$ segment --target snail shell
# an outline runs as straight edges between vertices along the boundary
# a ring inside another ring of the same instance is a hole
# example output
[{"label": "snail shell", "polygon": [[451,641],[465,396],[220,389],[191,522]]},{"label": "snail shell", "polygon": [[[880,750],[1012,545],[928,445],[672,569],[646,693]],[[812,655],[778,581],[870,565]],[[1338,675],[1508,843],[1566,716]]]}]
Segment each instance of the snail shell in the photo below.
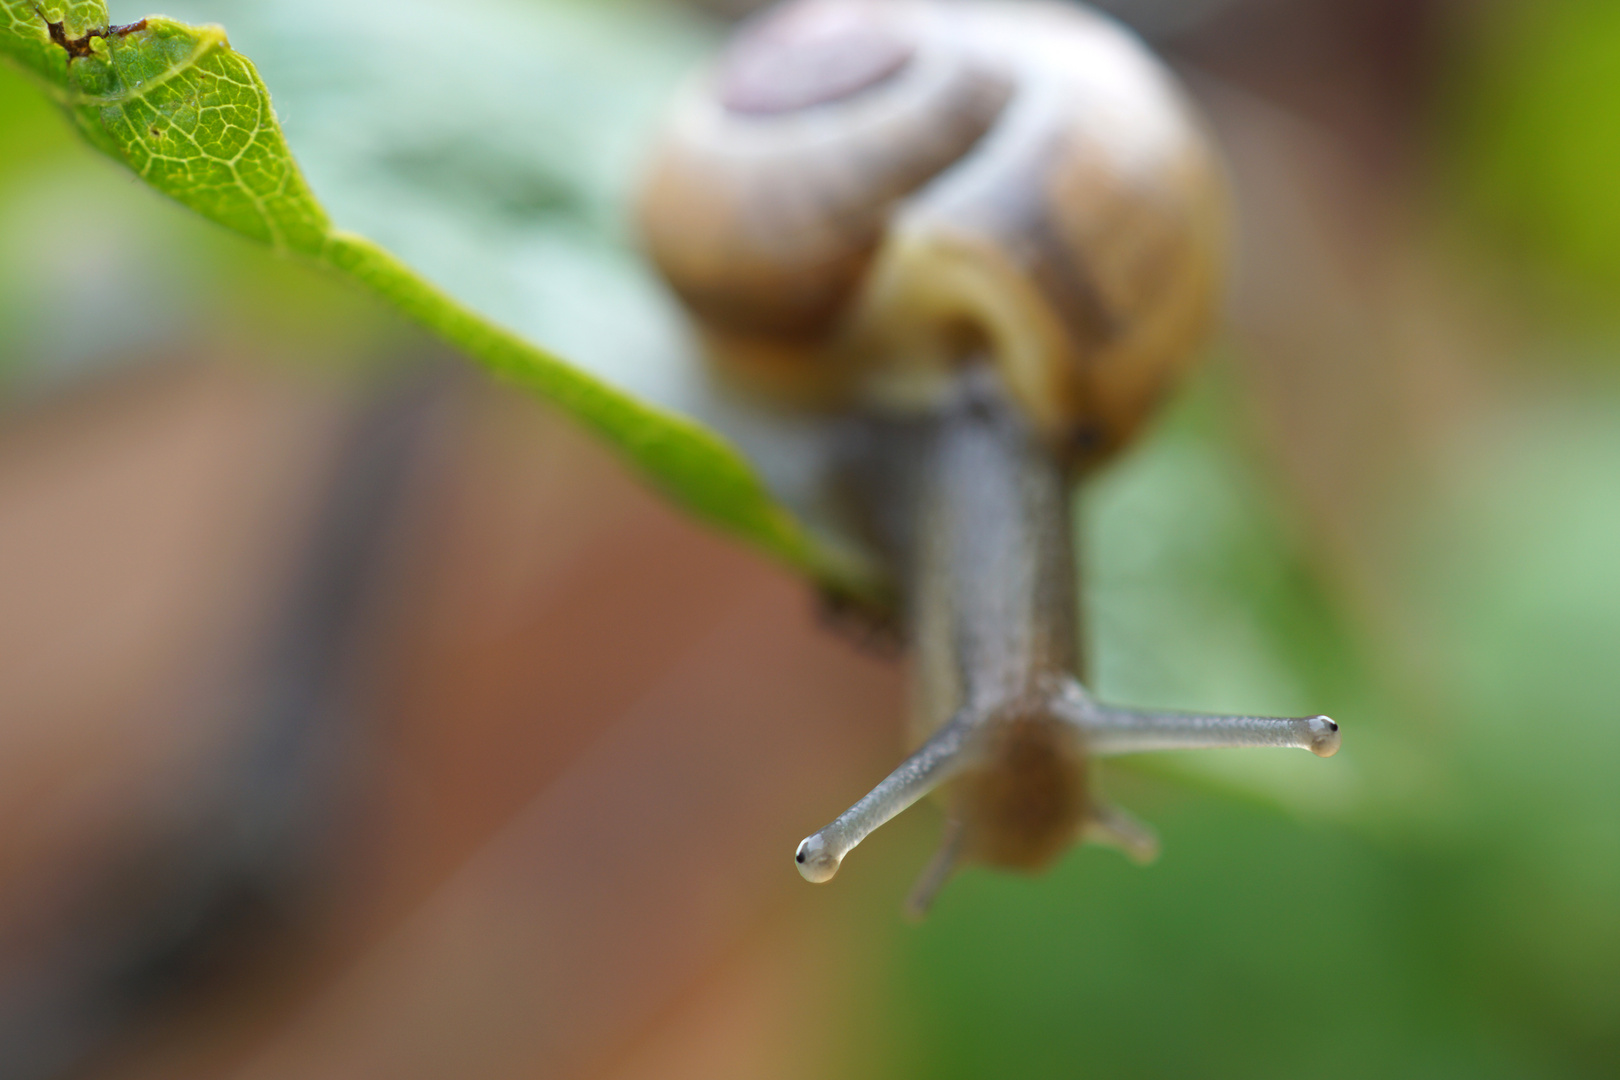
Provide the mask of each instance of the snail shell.
[{"label": "snail shell", "polygon": [[949,376],[969,355],[989,353],[1021,409],[1050,445],[1071,461],[1117,446],[1137,428],[1205,334],[1218,299],[1227,203],[1218,162],[1198,120],[1166,72],[1130,33],[1101,15],[1068,4],[969,0],[800,0],[765,13],[743,31],[715,66],[686,88],[652,157],[639,214],[649,253],[698,319],[712,356],[733,378],[782,401],[903,409],[935,405]]}]

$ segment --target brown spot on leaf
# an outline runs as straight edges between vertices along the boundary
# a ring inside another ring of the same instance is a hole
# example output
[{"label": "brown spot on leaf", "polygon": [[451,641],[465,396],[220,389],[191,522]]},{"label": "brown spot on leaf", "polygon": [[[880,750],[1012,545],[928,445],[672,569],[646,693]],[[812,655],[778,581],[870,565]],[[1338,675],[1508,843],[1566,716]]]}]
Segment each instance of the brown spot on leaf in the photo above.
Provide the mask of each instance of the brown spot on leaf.
[{"label": "brown spot on leaf", "polygon": [[63,21],[46,23],[51,40],[63,48],[69,55],[70,60],[92,56],[91,40],[95,38],[122,37],[129,34],[145,30],[147,26],[147,20],[143,19],[135,23],[108,27],[103,29],[91,29],[79,38],[71,38],[66,35]]}]

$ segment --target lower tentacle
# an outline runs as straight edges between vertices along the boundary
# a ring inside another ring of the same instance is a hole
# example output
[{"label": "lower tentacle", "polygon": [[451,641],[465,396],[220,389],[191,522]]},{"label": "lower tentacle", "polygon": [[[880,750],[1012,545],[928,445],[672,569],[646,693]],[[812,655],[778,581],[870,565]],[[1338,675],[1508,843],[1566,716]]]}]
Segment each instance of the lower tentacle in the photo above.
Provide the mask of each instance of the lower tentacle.
[{"label": "lower tentacle", "polygon": [[1159,839],[1154,829],[1118,807],[1098,800],[1092,804],[1089,816],[1084,828],[1084,838],[1091,842],[1114,848],[1123,852],[1134,862],[1144,865],[1157,860],[1160,848]]},{"label": "lower tentacle", "polygon": [[954,811],[946,820],[940,846],[912,889],[905,906],[907,916],[918,921],[928,913],[936,896],[953,875],[959,864],[965,832],[964,822]]}]

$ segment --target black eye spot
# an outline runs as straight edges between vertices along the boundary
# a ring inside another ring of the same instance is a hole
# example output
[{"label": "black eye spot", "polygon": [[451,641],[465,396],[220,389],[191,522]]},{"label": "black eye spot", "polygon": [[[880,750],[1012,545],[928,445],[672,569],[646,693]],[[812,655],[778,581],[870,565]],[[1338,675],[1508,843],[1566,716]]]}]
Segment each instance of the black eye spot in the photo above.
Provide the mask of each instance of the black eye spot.
[{"label": "black eye spot", "polygon": [[802,848],[796,853],[796,862],[802,864],[805,860],[805,854]]},{"label": "black eye spot", "polygon": [[1332,731],[1337,732],[1339,729],[1339,725],[1333,721],[1329,721],[1329,726]]}]

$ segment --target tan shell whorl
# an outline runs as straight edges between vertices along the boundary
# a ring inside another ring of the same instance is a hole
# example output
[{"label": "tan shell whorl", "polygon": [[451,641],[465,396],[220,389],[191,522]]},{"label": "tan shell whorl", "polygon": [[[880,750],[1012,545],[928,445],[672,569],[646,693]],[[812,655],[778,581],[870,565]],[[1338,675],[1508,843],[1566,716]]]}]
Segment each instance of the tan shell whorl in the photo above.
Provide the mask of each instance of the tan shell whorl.
[{"label": "tan shell whorl", "polygon": [[1077,459],[1117,446],[1133,432],[1202,341],[1218,301],[1226,219],[1225,188],[1214,152],[1171,77],[1132,35],[1103,16],[1063,3],[967,0],[795,0],[747,24],[716,67],[693,83],[678,103],[648,171],[639,213],[649,253],[696,316],[715,361],[743,384],[791,403],[848,403],[902,409],[926,403],[952,367],[987,350],[1027,414],[1055,447]]}]

